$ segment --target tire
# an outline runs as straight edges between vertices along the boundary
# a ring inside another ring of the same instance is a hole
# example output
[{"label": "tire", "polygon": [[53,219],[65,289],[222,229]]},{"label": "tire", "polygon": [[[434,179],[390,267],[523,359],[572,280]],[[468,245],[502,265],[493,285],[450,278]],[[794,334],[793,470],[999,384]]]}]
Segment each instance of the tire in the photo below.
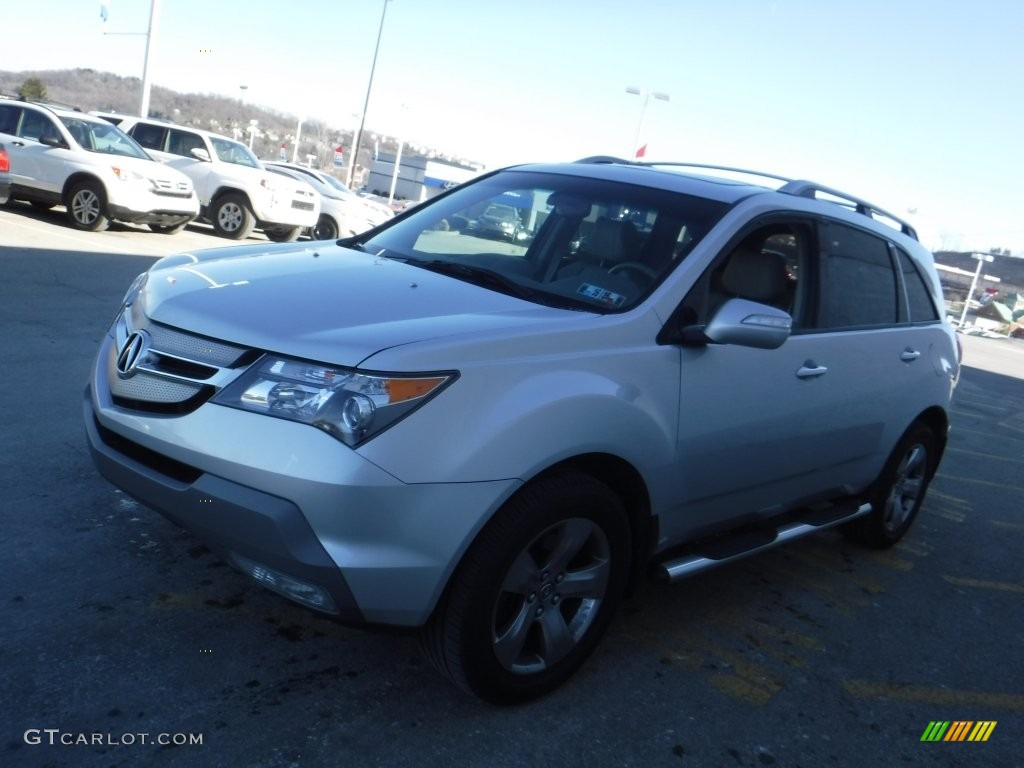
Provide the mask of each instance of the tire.
[{"label": "tire", "polygon": [[321,215],[316,225],[312,228],[310,233],[313,240],[336,240],[339,236],[339,228],[337,224],[333,219],[326,215]]},{"label": "tire", "polygon": [[236,193],[230,193],[217,198],[212,205],[210,212],[210,219],[216,233],[221,236],[241,241],[250,235],[255,226],[255,217],[244,196]]},{"label": "tire", "polygon": [[868,501],[872,504],[872,512],[847,524],[843,531],[852,539],[870,548],[883,549],[896,544],[908,531],[917,515],[925,497],[929,484],[937,466],[937,443],[933,431],[922,423],[916,423],[908,429],[897,445],[869,493]]},{"label": "tire", "polygon": [[171,235],[179,233],[184,230],[188,222],[183,222],[176,225],[170,225],[150,224],[148,225],[152,232],[162,234]]},{"label": "tire", "polygon": [[605,485],[589,475],[573,472],[539,479],[510,499],[478,536],[463,559],[433,617],[420,632],[421,647],[432,664],[461,688],[494,704],[519,704],[548,693],[575,673],[593,651],[608,626],[623,595],[631,558],[630,530],[623,504]]},{"label": "tire", "polygon": [[296,240],[303,228],[297,226],[288,228],[265,228],[264,233],[268,239],[274,242],[292,242]]},{"label": "tire", "polygon": [[68,192],[66,206],[68,220],[72,227],[80,230],[96,232],[106,230],[110,222],[106,212],[106,203],[105,196],[102,186],[94,181],[81,181],[72,186]]}]

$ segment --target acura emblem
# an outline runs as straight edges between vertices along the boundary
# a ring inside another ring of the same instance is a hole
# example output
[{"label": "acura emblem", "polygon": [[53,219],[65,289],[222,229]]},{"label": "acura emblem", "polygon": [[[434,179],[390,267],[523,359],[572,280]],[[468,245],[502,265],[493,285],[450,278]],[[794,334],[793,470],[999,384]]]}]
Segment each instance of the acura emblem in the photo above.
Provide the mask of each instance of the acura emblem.
[{"label": "acura emblem", "polygon": [[122,378],[129,378],[136,373],[138,365],[145,359],[149,346],[149,336],[143,331],[133,331],[127,338],[125,343],[118,355],[116,362],[117,374]]}]

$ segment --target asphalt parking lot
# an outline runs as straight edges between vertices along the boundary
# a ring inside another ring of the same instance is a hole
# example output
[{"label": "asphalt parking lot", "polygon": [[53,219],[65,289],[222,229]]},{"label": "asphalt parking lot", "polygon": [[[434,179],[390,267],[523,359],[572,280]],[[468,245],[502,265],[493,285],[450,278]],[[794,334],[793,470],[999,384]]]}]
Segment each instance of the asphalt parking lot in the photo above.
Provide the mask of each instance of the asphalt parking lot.
[{"label": "asphalt parking lot", "polygon": [[[455,691],[423,662],[410,635],[343,628],[249,583],[193,538],[109,486],[92,468],[81,430],[81,396],[90,361],[128,283],[159,254],[229,244],[199,224],[174,237],[117,225],[106,233],[79,233],[66,226],[59,211],[44,212],[0,207],[0,355],[5,403],[0,468],[3,573],[0,633],[0,765],[9,766],[533,766],[1020,766],[1024,729],[1024,514],[1024,342],[963,337],[966,363],[956,397],[949,448],[915,528],[899,546],[880,554],[853,547],[837,533],[825,533],[669,587],[654,582],[618,618],[597,654],[569,684],[537,703],[507,710],[486,706]],[[996,722],[986,742],[926,742],[921,739],[932,721]]]}]

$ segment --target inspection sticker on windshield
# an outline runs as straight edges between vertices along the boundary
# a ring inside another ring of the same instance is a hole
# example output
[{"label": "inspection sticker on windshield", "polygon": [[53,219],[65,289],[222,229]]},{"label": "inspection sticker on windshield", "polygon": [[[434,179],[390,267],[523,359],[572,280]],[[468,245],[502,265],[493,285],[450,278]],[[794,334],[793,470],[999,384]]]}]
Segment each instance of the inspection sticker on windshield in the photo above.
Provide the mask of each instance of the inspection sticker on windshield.
[{"label": "inspection sticker on windshield", "polygon": [[578,290],[577,293],[588,298],[610,306],[617,307],[621,306],[625,300],[624,296],[594,285],[587,283],[583,283]]}]

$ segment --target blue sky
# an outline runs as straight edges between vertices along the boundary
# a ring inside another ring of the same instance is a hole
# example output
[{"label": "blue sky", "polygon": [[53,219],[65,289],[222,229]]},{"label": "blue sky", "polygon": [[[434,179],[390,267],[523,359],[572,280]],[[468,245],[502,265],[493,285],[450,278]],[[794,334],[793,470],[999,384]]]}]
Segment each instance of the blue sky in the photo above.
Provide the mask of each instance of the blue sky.
[{"label": "blue sky", "polygon": [[[645,99],[625,93],[628,86],[668,93],[670,101],[648,101],[640,143],[648,145],[647,159],[718,163],[807,178],[849,191],[912,220],[931,249],[1011,248],[1024,257],[1024,154],[1020,147],[1024,126],[1024,3],[1011,0],[666,0],[390,0],[387,8],[367,127],[492,166],[535,160],[569,160],[592,154],[632,155]],[[245,100],[353,128],[363,102],[384,0],[161,0],[154,50],[153,82],[180,90],[238,95],[245,84]],[[109,21],[100,21],[99,0],[48,0],[44,3],[5,2],[0,70],[86,67],[141,77],[145,37],[103,32],[143,32],[151,0],[109,0]]]}]

